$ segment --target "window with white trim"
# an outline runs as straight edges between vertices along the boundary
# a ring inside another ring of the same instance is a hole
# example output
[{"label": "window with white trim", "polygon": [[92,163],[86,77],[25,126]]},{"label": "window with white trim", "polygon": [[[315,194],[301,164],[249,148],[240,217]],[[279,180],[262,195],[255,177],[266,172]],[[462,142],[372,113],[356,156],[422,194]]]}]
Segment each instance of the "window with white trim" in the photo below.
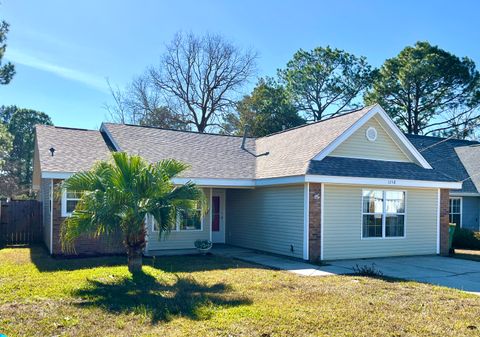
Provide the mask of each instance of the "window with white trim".
[{"label": "window with white trim", "polygon": [[[182,210],[177,213],[176,222],[175,226],[170,229],[173,231],[183,231],[198,230],[202,230],[202,216],[200,203],[196,205],[198,206],[192,210],[186,211]],[[157,221],[152,217],[152,231],[157,232],[161,229]]]},{"label": "window with white trim", "polygon": [[449,221],[450,223],[454,223],[458,226],[460,227],[461,225],[461,216],[462,202],[462,198],[460,197],[451,197],[449,200]]},{"label": "window with white trim", "polygon": [[81,192],[74,191],[64,190],[63,194],[62,203],[62,214],[63,216],[67,216],[71,215],[74,210],[75,210],[76,206],[81,198]]},{"label": "window with white trim", "polygon": [[383,190],[364,190],[362,196],[362,238],[382,238],[405,237],[405,191]]},{"label": "window with white trim", "polygon": [[202,223],[201,208],[198,202],[196,208],[189,211],[183,210],[178,213],[177,220],[177,230],[183,231],[194,230],[202,230]]}]

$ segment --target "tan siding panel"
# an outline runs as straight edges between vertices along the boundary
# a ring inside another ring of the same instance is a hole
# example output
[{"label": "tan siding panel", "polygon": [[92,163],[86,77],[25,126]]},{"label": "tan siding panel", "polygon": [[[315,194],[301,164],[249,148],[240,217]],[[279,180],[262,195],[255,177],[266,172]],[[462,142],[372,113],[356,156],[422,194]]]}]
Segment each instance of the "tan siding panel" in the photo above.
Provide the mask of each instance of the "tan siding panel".
[{"label": "tan siding panel", "polygon": [[[203,217],[203,229],[200,231],[172,231],[167,235],[163,235],[159,237],[158,233],[152,231],[152,225],[150,222],[147,226],[148,240],[148,250],[161,250],[184,249],[191,249],[195,248],[194,243],[197,239],[203,240],[210,239],[210,210]],[[210,208],[210,190],[208,187],[204,192],[208,201],[208,208]]]},{"label": "tan siding panel", "polygon": [[[230,244],[274,253],[302,258],[303,252],[304,188],[302,184],[297,186],[280,186],[240,190],[242,189],[227,190],[226,230],[227,229],[226,241]],[[295,250],[291,253],[291,244]]]},{"label": "tan siding panel", "polygon": [[[362,186],[326,185],[324,200],[324,260],[372,257],[436,254],[437,220],[437,201],[438,193],[436,189],[406,189],[406,238],[378,239],[361,239],[361,219],[362,213],[361,204]],[[368,189],[396,189],[381,187],[364,187]]]},{"label": "tan siding panel", "polygon": [[[347,157],[380,160],[387,160],[405,162],[409,162],[411,161],[392,139],[374,116],[371,120],[370,120],[335,149],[331,154],[331,156]],[[366,130],[370,127],[374,127],[377,131],[377,139],[373,143],[366,138]]]}]

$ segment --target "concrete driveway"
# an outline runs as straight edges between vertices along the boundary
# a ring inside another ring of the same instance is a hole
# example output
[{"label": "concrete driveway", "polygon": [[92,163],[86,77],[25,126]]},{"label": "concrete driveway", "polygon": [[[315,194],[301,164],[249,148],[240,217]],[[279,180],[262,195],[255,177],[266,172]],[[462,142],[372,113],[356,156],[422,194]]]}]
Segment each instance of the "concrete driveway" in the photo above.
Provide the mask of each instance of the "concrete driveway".
[{"label": "concrete driveway", "polygon": [[[445,257],[433,256],[416,256],[412,257],[400,257],[369,259],[349,260],[335,261],[329,262],[330,266],[321,267],[317,269],[328,271],[330,268],[334,274],[341,273],[351,273],[356,265],[362,266],[375,264],[375,268],[379,270],[386,276],[429,283],[437,285],[444,286],[474,293],[480,295],[480,262]],[[337,269],[345,269],[343,272]]]},{"label": "concrete driveway", "polygon": [[215,254],[231,257],[281,270],[285,270],[303,276],[324,276],[354,273],[354,267],[370,266],[374,264],[376,269],[382,272],[384,276],[429,283],[462,290],[480,295],[480,262],[437,256],[419,256],[365,259],[330,261],[326,266],[317,266],[294,259],[260,253],[253,250],[222,245],[214,247],[211,251]]}]

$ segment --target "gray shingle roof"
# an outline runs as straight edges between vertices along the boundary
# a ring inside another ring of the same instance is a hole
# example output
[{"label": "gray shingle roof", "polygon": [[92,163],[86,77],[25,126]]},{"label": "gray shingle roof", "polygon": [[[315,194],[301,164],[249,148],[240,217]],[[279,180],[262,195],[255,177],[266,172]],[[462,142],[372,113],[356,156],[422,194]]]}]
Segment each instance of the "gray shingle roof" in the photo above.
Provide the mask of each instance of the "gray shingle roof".
[{"label": "gray shingle roof", "polygon": [[265,178],[298,175],[302,175],[306,173],[310,160],[324,149],[333,141],[369,111],[372,107],[367,107],[360,110],[342,115],[323,121],[288,130],[287,132],[283,132],[256,139],[256,147],[257,153],[269,152],[269,156],[263,156],[258,158],[256,164],[256,178]]},{"label": "gray shingle roof", "polygon": [[[163,159],[176,159],[187,163],[192,167],[182,175],[193,178],[253,179],[255,170],[255,157],[241,149],[242,137],[227,136],[168,130],[156,128],[106,123],[103,125],[108,131],[122,151],[132,154],[138,154],[150,162],[157,162]],[[247,139],[246,147],[255,153],[255,139]]]},{"label": "gray shingle roof", "polygon": [[[65,128],[52,126],[36,125],[36,135],[41,172],[75,172],[88,170],[98,161],[110,158],[110,151],[100,131]],[[52,146],[55,150],[53,157],[49,150]]]},{"label": "gray shingle roof", "polygon": [[[321,161],[312,161],[312,158],[323,150],[369,111],[373,107],[367,107],[362,109],[319,122],[298,127],[257,139],[247,138],[246,147],[251,153],[241,149],[242,137],[216,135],[110,123],[103,123],[103,132],[45,126],[38,126],[36,130],[39,147],[41,171],[76,172],[90,169],[96,161],[108,159],[110,154],[106,141],[110,136],[120,150],[140,155],[150,162],[156,162],[163,159],[172,158],[188,163],[191,167],[182,176],[192,178],[253,179],[269,178],[309,174],[385,178],[442,181],[459,181],[468,176],[453,148],[470,144],[471,142],[455,143],[451,141],[431,148],[422,153],[434,169],[429,171],[415,164],[345,158],[326,158]],[[439,141],[438,137],[406,136],[420,150]],[[463,191],[477,191],[472,181],[466,181]],[[52,146],[57,150],[52,158],[48,149]],[[269,152],[266,156],[256,157],[250,153],[258,154]],[[448,157],[452,157],[454,161],[444,161]]]},{"label": "gray shingle roof", "polygon": [[[456,147],[455,150],[457,154],[464,166],[470,178],[465,178],[464,186],[470,186],[473,184],[478,193],[480,190],[480,144],[473,144],[473,145],[461,147]],[[473,189],[470,190],[473,191]]]},{"label": "gray shingle roof", "polygon": [[477,142],[453,139],[446,140],[442,138],[417,135],[406,135],[410,142],[415,146],[434,169],[441,172],[455,181],[460,181],[465,180],[462,185],[462,189],[454,192],[478,193],[478,191],[473,182],[469,178],[468,180],[469,175],[458,155],[457,156],[456,148],[477,144]]},{"label": "gray shingle roof", "polygon": [[414,180],[433,181],[440,181],[444,182],[453,180],[439,171],[434,169],[425,169],[414,163],[385,161],[361,159],[337,157],[327,157],[320,161],[311,161],[308,170],[308,174],[334,176],[355,177]]},{"label": "gray shingle roof", "polygon": [[192,178],[229,178],[242,179],[265,178],[300,175],[305,174],[310,160],[359,119],[369,111],[371,107],[362,109],[323,121],[298,127],[257,139],[247,138],[246,148],[254,154],[270,153],[266,156],[256,157],[241,149],[242,137],[203,134],[128,125],[105,123],[104,127],[111,135],[121,150],[133,154],[139,154],[150,162],[154,162],[168,158],[173,158],[190,164],[192,168],[183,175]]}]

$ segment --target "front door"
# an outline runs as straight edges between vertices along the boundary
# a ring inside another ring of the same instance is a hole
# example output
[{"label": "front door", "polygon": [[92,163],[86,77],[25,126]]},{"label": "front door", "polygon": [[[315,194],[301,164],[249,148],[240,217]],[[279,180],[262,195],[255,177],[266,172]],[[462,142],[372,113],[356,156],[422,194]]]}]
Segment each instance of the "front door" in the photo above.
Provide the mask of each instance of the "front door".
[{"label": "front door", "polygon": [[212,193],[211,205],[212,215],[212,243],[225,243],[225,191],[223,190],[213,190]]}]

